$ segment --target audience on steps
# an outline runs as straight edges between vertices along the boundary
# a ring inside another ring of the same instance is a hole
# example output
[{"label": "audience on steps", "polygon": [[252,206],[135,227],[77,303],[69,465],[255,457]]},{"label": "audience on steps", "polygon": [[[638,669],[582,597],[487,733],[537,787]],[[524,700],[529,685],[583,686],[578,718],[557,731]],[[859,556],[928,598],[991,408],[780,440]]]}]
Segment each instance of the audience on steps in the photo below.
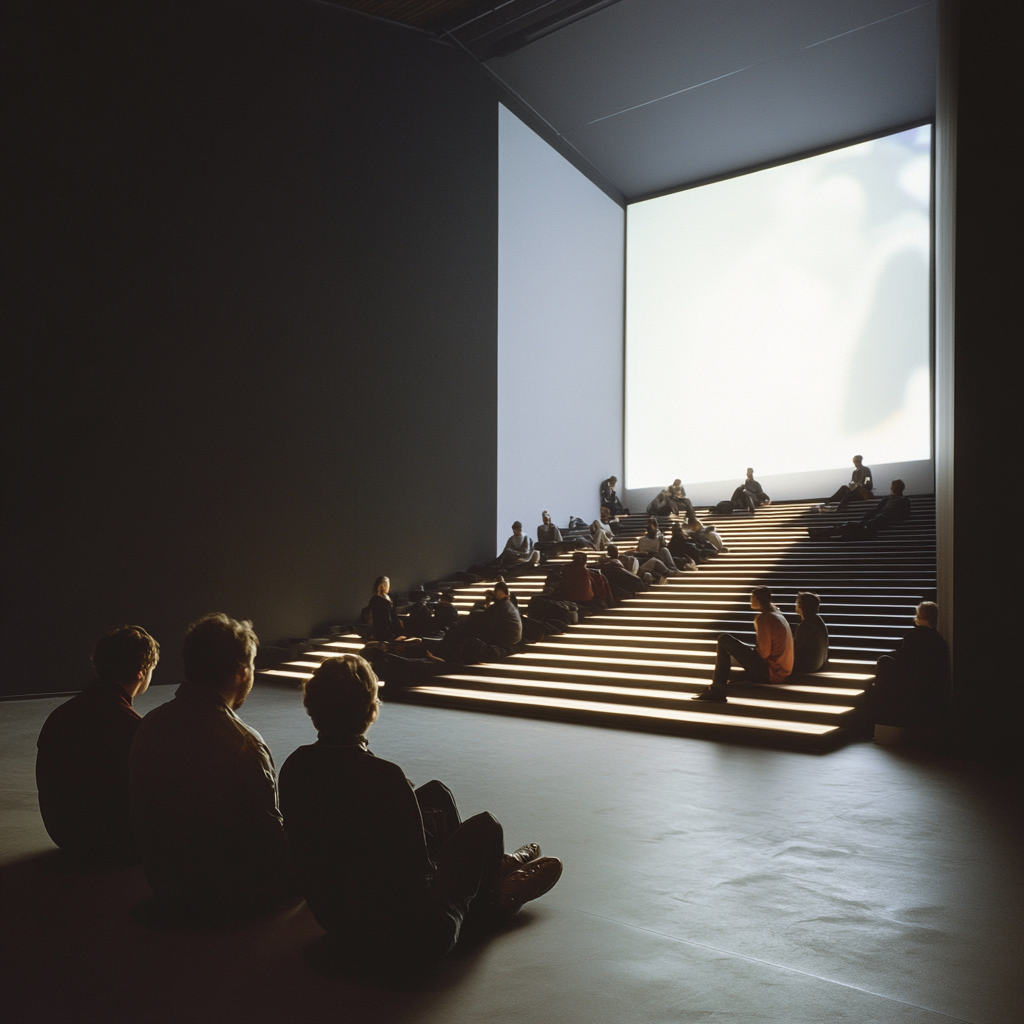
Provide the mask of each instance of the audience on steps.
[{"label": "audience on steps", "polygon": [[841,487],[829,498],[825,504],[819,506],[819,511],[826,511],[828,503],[839,502],[836,511],[844,511],[851,501],[858,500],[871,500],[873,496],[873,484],[871,470],[863,464],[861,455],[854,455],[853,460],[854,468],[850,483]]},{"label": "audience on steps", "polygon": [[53,710],[46,720],[37,741],[36,778],[40,811],[46,831],[65,857],[85,867],[114,867],[138,862],[138,852],[132,826],[129,787],[129,755],[141,717],[133,708],[132,699],[146,692],[159,659],[159,645],[141,626],[121,626],[98,639],[91,658],[96,677],[77,695]]},{"label": "audience on steps", "polygon": [[376,677],[367,662],[355,654],[325,660],[304,685],[303,703],[317,731],[317,742],[297,748],[282,766],[280,785],[285,826],[298,869],[302,892],[317,922],[327,933],[330,959],[370,974],[420,967],[440,960],[454,948],[464,928],[489,929],[504,923],[525,904],[551,890],[562,873],[561,861],[542,855],[540,845],[531,841],[510,854],[505,853],[503,828],[491,813],[482,812],[462,821],[451,791],[437,779],[415,789],[398,765],[372,755],[365,735],[380,714]]},{"label": "audience on steps", "polygon": [[[695,560],[682,553],[677,561],[669,549],[656,517],[652,516],[648,519],[646,532],[636,542],[636,552],[641,561],[646,557],[659,559],[669,570],[669,575],[680,575],[682,569],[692,570],[696,569]],[[643,571],[653,571],[644,567]]]},{"label": "audience on steps", "polygon": [[614,534],[613,523],[610,510],[602,505],[599,518],[593,521],[589,528],[592,548],[597,551],[604,551],[614,540]]},{"label": "audience on steps", "polygon": [[821,671],[827,665],[829,650],[829,639],[826,625],[820,615],[820,599],[818,595],[807,591],[800,591],[796,597],[795,606],[799,621],[794,638],[794,655],[793,672],[814,673]]},{"label": "audience on steps", "polygon": [[600,488],[600,507],[607,507],[613,516],[618,516],[629,515],[629,509],[623,506],[615,490],[617,479],[614,474],[601,483]]},{"label": "audience on steps", "polygon": [[746,477],[743,483],[735,489],[730,499],[735,509],[745,508],[753,515],[756,508],[762,506],[770,505],[770,498],[753,476],[754,470],[748,467],[746,471]]},{"label": "audience on steps", "polygon": [[754,621],[756,643],[753,647],[743,643],[730,634],[721,634],[718,639],[712,684],[694,699],[712,702],[726,702],[732,662],[736,661],[744,670],[749,681],[760,683],[778,683],[784,681],[794,669],[794,642],[791,627],[773,602],[770,590],[765,587],[755,587],[751,593],[751,608],[757,612]]},{"label": "audience on steps", "polygon": [[811,538],[817,540],[837,539],[846,540],[859,540],[874,537],[882,530],[906,521],[912,513],[912,504],[910,498],[904,495],[905,485],[901,479],[896,479],[891,482],[890,493],[866,511],[859,521],[848,521],[839,525],[820,527],[810,527],[808,533]]}]

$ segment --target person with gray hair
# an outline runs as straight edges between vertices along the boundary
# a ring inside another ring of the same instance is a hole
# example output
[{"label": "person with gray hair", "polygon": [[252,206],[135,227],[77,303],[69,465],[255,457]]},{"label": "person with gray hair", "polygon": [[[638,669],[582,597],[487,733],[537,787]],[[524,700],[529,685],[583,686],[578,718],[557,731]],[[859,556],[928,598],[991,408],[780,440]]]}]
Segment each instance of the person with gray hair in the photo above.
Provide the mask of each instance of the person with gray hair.
[{"label": "person with gray hair", "polygon": [[465,924],[496,926],[551,889],[561,876],[561,861],[541,855],[541,847],[533,841],[506,855],[502,825],[486,810],[462,821],[450,789],[435,779],[415,789],[398,765],[372,755],[365,735],[380,714],[377,679],[368,663],[356,654],[324,660],[304,686],[303,703],[317,731],[317,742],[297,748],[281,769],[281,806],[307,903],[318,923],[327,933],[336,958],[364,970],[415,968],[442,959],[456,944]]}]

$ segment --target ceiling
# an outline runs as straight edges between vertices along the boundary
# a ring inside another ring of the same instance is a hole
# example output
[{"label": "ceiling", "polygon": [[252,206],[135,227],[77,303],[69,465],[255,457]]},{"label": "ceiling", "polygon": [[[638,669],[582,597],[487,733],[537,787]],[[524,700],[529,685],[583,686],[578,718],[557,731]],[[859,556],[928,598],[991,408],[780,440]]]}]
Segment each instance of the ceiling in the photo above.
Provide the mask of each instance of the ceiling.
[{"label": "ceiling", "polygon": [[632,201],[927,121],[935,115],[936,0],[548,0],[332,0],[340,5],[411,25],[470,53],[500,85],[509,106],[614,199]]}]

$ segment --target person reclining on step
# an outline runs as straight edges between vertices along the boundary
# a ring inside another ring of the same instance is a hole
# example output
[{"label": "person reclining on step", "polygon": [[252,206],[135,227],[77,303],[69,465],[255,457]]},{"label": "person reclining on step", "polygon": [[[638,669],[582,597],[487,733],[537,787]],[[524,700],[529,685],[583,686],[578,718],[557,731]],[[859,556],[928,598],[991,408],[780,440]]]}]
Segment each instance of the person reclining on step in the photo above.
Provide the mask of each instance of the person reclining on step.
[{"label": "person reclining on step", "polygon": [[839,502],[836,511],[843,512],[852,500],[871,500],[873,496],[873,484],[871,470],[862,464],[862,455],[854,455],[853,460],[854,468],[850,483],[839,488],[834,495],[827,499],[825,504],[819,506],[819,510],[825,511],[828,503]]},{"label": "person reclining on step", "polygon": [[555,858],[543,857],[538,843],[527,843],[512,854],[505,854],[502,825],[487,811],[462,821],[450,790],[436,779],[415,790],[398,765],[372,755],[365,735],[380,714],[376,677],[369,665],[356,654],[324,660],[304,686],[303,703],[317,731],[317,742],[297,748],[283,764],[280,781],[282,810],[306,901],[319,925],[328,933],[333,952],[340,962],[359,971],[419,967],[441,960],[456,944],[467,919],[488,927],[501,924],[528,902],[548,892],[559,879],[563,865]]},{"label": "person reclining on step", "polygon": [[913,628],[896,650],[879,658],[876,665],[876,676],[872,689],[874,720],[877,724],[903,728],[945,725],[948,721],[950,700],[950,663],[947,643],[938,631],[938,607],[934,602],[926,601],[917,606]]},{"label": "person reclining on step", "polygon": [[616,476],[611,476],[600,484],[600,506],[608,508],[613,516],[618,516],[629,515],[629,510],[623,507],[615,489],[617,482]]},{"label": "person reclining on step", "polygon": [[44,723],[37,742],[36,778],[40,811],[47,833],[63,854],[86,867],[113,867],[138,863],[139,857],[132,827],[129,792],[129,758],[134,737],[142,718],[132,707],[132,700],[146,692],[159,659],[159,644],[140,626],[122,626],[99,638],[91,660],[97,676],[81,693],[54,709]]},{"label": "person reclining on step", "polygon": [[820,599],[816,593],[802,591],[796,596],[795,609],[800,619],[794,638],[794,655],[793,672],[815,673],[821,671],[828,662],[829,639],[826,625],[819,614]]},{"label": "person reclining on step", "polygon": [[737,510],[745,508],[752,514],[757,507],[770,505],[770,499],[761,486],[753,477],[753,469],[748,467],[746,471],[746,477],[743,483],[733,493],[730,500]]},{"label": "person reclining on step", "polygon": [[652,575],[646,572],[643,579],[627,569],[620,558],[617,545],[612,544],[607,547],[607,557],[599,562],[599,570],[607,579],[612,591],[613,597],[619,601],[646,589],[652,583]]},{"label": "person reclining on step", "polygon": [[258,640],[250,624],[212,613],[189,626],[181,647],[185,680],[173,698],[145,715],[136,732],[129,765],[132,813],[146,879],[154,895],[135,910],[140,920],[157,924],[210,925],[243,920],[270,913],[293,901],[296,894],[287,842],[278,808],[275,766],[270,751],[259,734],[244,724],[236,714],[252,688]]},{"label": "person reclining on step", "polygon": [[424,649],[430,659],[457,664],[464,664],[507,657],[522,640],[523,632],[522,618],[506,582],[500,578],[492,590],[493,600],[482,609],[462,618],[438,641],[424,640]]},{"label": "person reclining on step", "polygon": [[754,619],[756,645],[751,647],[729,634],[721,634],[718,639],[712,684],[694,699],[715,702],[725,702],[732,661],[736,661],[745,670],[747,680],[756,683],[778,683],[786,679],[792,672],[794,661],[794,642],[789,624],[773,603],[770,589],[758,586],[751,593],[750,605],[757,613]]},{"label": "person reclining on step", "polygon": [[[668,567],[670,575],[679,575],[681,570],[696,570],[695,560],[685,554],[681,554],[678,558],[674,557],[667,545],[664,535],[659,528],[657,519],[653,516],[648,519],[646,533],[637,540],[636,549],[638,556],[641,560],[654,558],[658,559]],[[654,571],[643,566],[641,571]]]},{"label": "person reclining on step", "polygon": [[912,504],[909,498],[904,495],[905,485],[901,479],[896,479],[891,482],[890,494],[882,499],[877,505],[867,511],[859,521],[849,521],[833,527],[810,528],[809,535],[814,539],[826,539],[859,540],[907,520],[912,512]]}]

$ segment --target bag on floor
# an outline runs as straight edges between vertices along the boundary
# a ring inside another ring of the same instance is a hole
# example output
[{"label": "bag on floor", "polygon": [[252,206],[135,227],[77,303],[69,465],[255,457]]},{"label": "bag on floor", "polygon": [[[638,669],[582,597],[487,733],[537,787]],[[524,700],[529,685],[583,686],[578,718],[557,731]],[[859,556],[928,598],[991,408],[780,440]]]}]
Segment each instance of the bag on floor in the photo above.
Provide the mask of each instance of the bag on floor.
[{"label": "bag on floor", "polygon": [[714,513],[720,515],[727,515],[732,514],[735,510],[735,506],[731,500],[723,500],[714,507]]}]

